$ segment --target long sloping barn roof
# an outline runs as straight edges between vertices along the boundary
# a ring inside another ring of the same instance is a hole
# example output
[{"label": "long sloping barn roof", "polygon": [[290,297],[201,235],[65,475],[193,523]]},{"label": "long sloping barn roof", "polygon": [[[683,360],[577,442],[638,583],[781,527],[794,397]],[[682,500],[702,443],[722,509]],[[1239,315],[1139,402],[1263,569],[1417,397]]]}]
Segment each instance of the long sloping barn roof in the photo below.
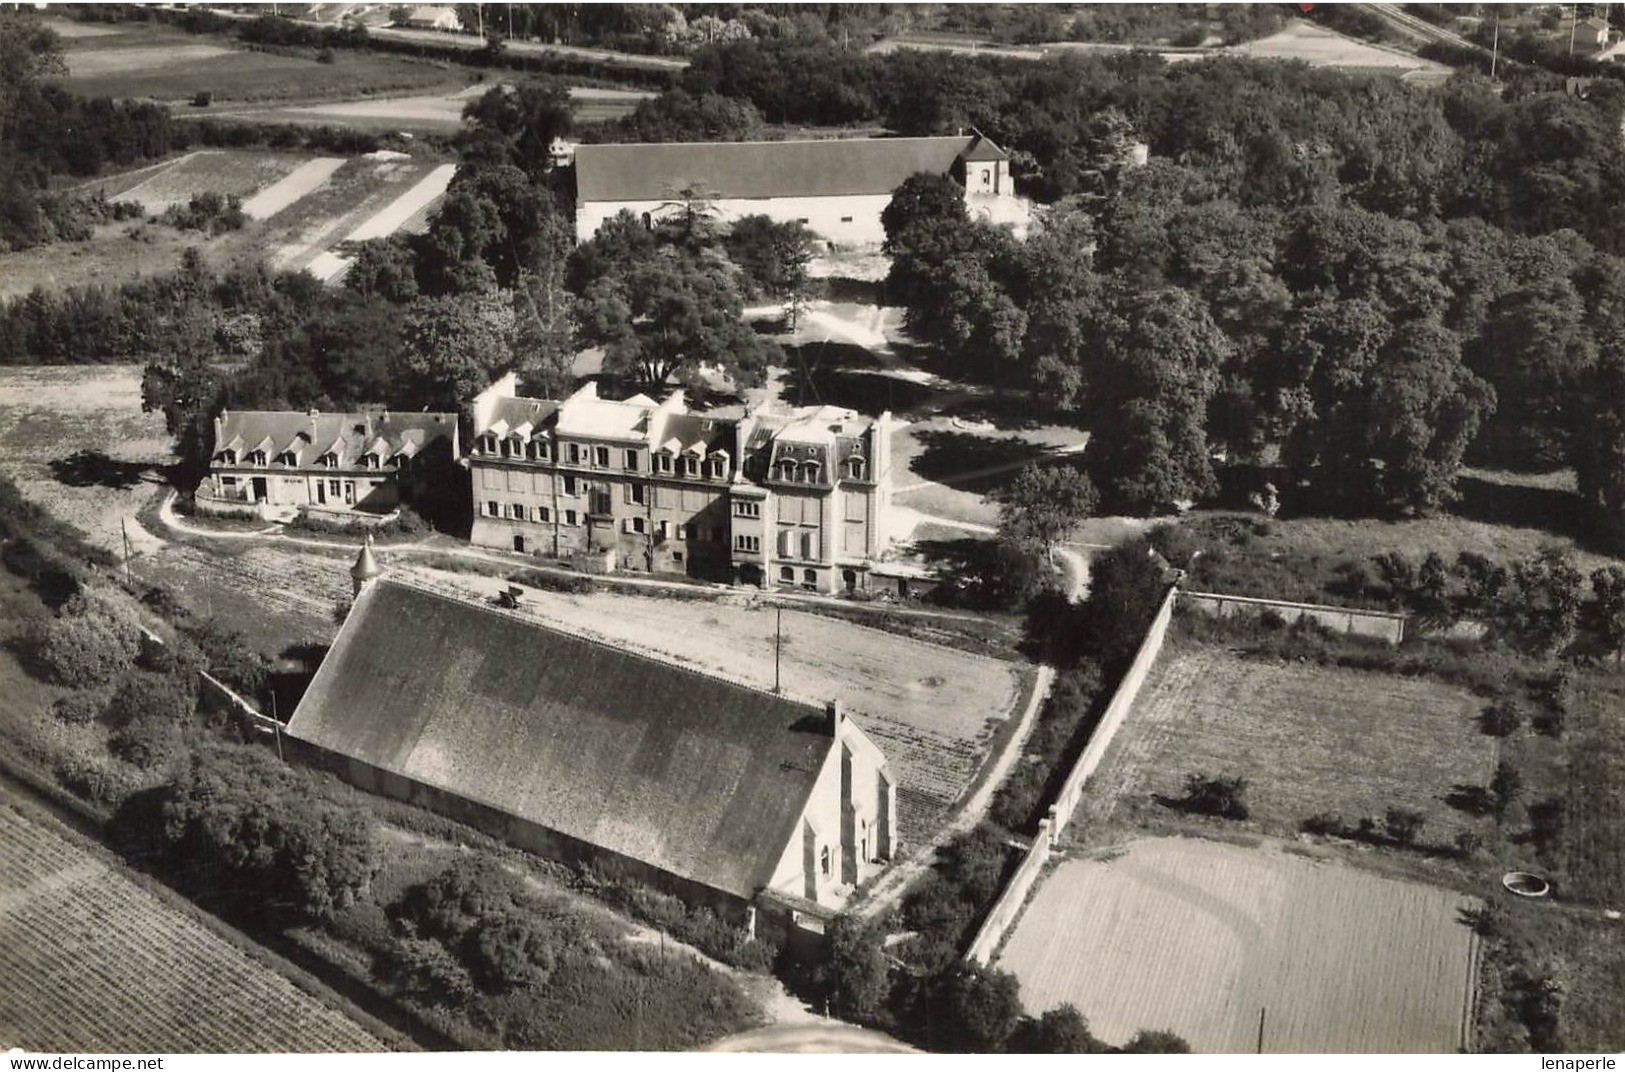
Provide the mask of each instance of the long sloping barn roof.
[{"label": "long sloping barn roof", "polygon": [[947,174],[961,154],[985,139],[969,136],[839,139],[763,142],[673,143],[578,146],[575,156],[577,195],[581,202],[662,201],[690,185],[722,198],[757,199],[761,198],[891,194],[907,177],[921,171]]},{"label": "long sloping barn roof", "polygon": [[716,889],[749,898],[765,885],[797,826],[834,735],[821,709],[547,628],[527,619],[381,578],[363,591],[287,728],[295,738],[490,807]]}]

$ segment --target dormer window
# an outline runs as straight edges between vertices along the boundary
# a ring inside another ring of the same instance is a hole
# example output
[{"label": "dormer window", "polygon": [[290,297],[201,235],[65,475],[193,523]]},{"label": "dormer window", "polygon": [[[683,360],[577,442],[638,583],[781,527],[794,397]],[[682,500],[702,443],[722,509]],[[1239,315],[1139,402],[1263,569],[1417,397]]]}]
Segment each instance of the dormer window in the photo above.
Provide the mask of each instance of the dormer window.
[{"label": "dormer window", "polygon": [[670,454],[662,452],[654,456],[655,468],[657,472],[668,474],[672,472],[673,466],[673,460]]},{"label": "dormer window", "polygon": [[326,468],[336,468],[338,463],[337,455],[333,452],[329,452],[322,455],[321,460],[321,464]]},{"label": "dormer window", "polygon": [[266,465],[266,455],[264,451],[257,450],[250,453],[249,460],[251,465],[263,467]]},{"label": "dormer window", "polygon": [[684,458],[684,473],[689,476],[697,476],[699,472],[699,460],[693,456],[689,456]]},{"label": "dormer window", "polygon": [[279,464],[290,467],[296,466],[297,462],[294,454],[290,451],[286,451],[279,454],[278,459]]},{"label": "dormer window", "polygon": [[860,457],[850,457],[846,463],[846,474],[848,478],[855,480],[860,480],[864,479],[864,460]]},{"label": "dormer window", "polygon": [[238,462],[238,456],[236,450],[227,450],[223,452],[223,460],[226,465],[236,465]]},{"label": "dormer window", "polygon": [[365,468],[372,469],[379,469],[381,465],[381,461],[379,456],[375,454],[367,454],[364,460]]},{"label": "dormer window", "polygon": [[779,467],[780,471],[779,478],[786,482],[793,482],[796,466],[792,460],[786,459],[780,463]]},{"label": "dormer window", "polygon": [[481,437],[481,452],[487,454],[495,454],[497,451],[496,436],[492,434],[487,434]]},{"label": "dormer window", "polygon": [[809,461],[803,467],[803,477],[805,482],[810,483],[818,483],[820,470],[818,463]]}]

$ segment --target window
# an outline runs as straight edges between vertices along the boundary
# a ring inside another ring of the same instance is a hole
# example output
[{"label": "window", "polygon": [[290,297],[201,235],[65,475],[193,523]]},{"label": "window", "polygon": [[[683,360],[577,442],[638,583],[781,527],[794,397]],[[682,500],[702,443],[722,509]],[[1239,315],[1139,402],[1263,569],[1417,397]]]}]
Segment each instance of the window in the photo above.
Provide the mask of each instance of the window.
[{"label": "window", "polygon": [[803,587],[809,589],[816,589],[818,585],[818,576],[816,571],[812,569],[805,569],[803,575]]},{"label": "window", "polygon": [[659,540],[664,541],[668,539],[670,534],[670,523],[665,520],[656,521],[656,535]]},{"label": "window", "polygon": [[543,506],[538,506],[535,512],[535,520],[539,522],[546,523],[551,521],[551,515],[550,508]]},{"label": "window", "polygon": [[846,462],[847,475],[850,479],[857,480],[862,480],[864,477],[864,462],[862,458],[858,457],[852,457]]},{"label": "window", "polygon": [[709,478],[716,479],[722,479],[726,476],[725,463],[721,458],[714,458],[707,463],[707,469],[706,474]]},{"label": "window", "polygon": [[[687,540],[689,537],[690,527],[685,524],[679,524],[676,528],[676,538],[679,540]],[[662,521],[662,526],[666,523]]]},{"label": "window", "polygon": [[831,854],[828,846],[823,846],[820,851],[820,870],[823,875],[829,876],[831,872]]},{"label": "window", "polygon": [[779,476],[782,481],[788,482],[793,480],[796,467],[792,460],[786,459],[779,464],[780,472]]},{"label": "window", "polygon": [[[335,497],[339,496],[341,489],[340,481],[335,479],[328,481],[329,489],[329,493]],[[493,511],[494,516],[497,511]]]},{"label": "window", "polygon": [[223,453],[223,459],[226,465],[233,465],[237,464],[237,452],[228,450]]},{"label": "window", "polygon": [[981,181],[983,186],[991,186],[991,170],[983,168],[981,172]]},{"label": "window", "polygon": [[544,442],[533,441],[530,445],[530,457],[535,460],[549,460],[549,450],[548,445]]},{"label": "window", "polygon": [[337,457],[335,453],[330,452],[323,455],[321,460],[322,464],[325,468],[337,468]]},{"label": "window", "polygon": [[761,505],[758,501],[742,500],[736,500],[734,504],[734,514],[739,517],[746,518],[758,518],[761,514]]},{"label": "window", "polygon": [[264,452],[256,450],[250,454],[249,462],[253,465],[262,467],[266,465],[266,456]]},{"label": "window", "polygon": [[492,434],[486,434],[480,438],[480,448],[483,453],[496,453],[496,437]]},{"label": "window", "polygon": [[699,460],[692,456],[684,457],[684,473],[689,476],[696,476],[699,472]]},{"label": "window", "polygon": [[365,468],[376,470],[381,467],[381,459],[375,454],[368,454],[365,460],[366,464]]},{"label": "window", "polygon": [[654,467],[657,472],[664,473],[668,473],[672,472],[672,457],[668,454],[663,453],[655,456],[654,461]]},{"label": "window", "polygon": [[577,511],[573,510],[564,510],[565,524],[572,526],[578,525],[578,516]]},{"label": "window", "polygon": [[600,514],[606,514],[611,513],[611,496],[607,490],[595,489],[590,489],[588,493],[589,503],[588,507],[589,513]]},{"label": "window", "polygon": [[627,449],[625,452],[625,469],[636,472],[639,468],[639,456],[637,451],[633,449]]},{"label": "window", "polygon": [[610,449],[607,447],[598,447],[594,449],[594,463],[599,467],[607,468],[610,463]]},{"label": "window", "polygon": [[852,223],[854,218],[855,217],[849,216],[844,216],[840,218],[840,222],[845,223]]},{"label": "window", "polygon": [[804,478],[805,482],[812,483],[818,483],[820,478],[820,468],[817,462],[807,462],[803,468]]},{"label": "window", "polygon": [[681,565],[685,559],[682,551],[672,551],[672,560],[675,565]]},{"label": "window", "polygon": [[777,554],[781,557],[790,557],[795,553],[794,536],[792,529],[780,529],[777,535]]},{"label": "window", "polygon": [[581,459],[581,448],[576,444],[573,443],[568,445],[568,459],[571,464],[579,464]]},{"label": "window", "polygon": [[625,519],[624,524],[626,532],[637,534],[645,534],[647,530],[646,523],[646,518],[640,516]]},{"label": "window", "polygon": [[567,475],[563,477],[563,494],[572,497],[578,495],[576,478],[572,475]]},{"label": "window", "polygon": [[798,218],[797,222],[804,225],[810,223],[810,218]]},{"label": "window", "polygon": [[493,517],[500,517],[500,504],[496,501],[490,501],[486,504],[487,510],[487,515]]},{"label": "window", "polygon": [[526,519],[526,509],[523,503],[511,503],[511,515],[513,519],[522,521]]},{"label": "window", "polygon": [[795,571],[793,567],[785,566],[780,568],[779,577],[780,583],[787,584],[794,584],[795,580]]},{"label": "window", "polygon": [[740,551],[755,552],[760,550],[760,540],[758,536],[740,534],[735,537],[735,549]]},{"label": "window", "polygon": [[626,485],[626,502],[638,505],[647,505],[647,490],[646,485],[639,483],[631,483]]},{"label": "window", "polygon": [[819,542],[817,530],[808,530],[802,532],[800,536],[800,557],[805,560],[817,560],[819,556]]}]

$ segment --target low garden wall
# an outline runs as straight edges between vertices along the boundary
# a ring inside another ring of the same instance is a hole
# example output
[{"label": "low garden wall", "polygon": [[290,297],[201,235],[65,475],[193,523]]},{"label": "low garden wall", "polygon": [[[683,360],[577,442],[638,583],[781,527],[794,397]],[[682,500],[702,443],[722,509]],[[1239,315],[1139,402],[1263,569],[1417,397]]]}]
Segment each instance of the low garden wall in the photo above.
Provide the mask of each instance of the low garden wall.
[{"label": "low garden wall", "polygon": [[1259,615],[1270,612],[1276,613],[1290,624],[1306,618],[1324,627],[1349,634],[1374,638],[1397,644],[1404,639],[1406,618],[1403,613],[1356,609],[1204,592],[1182,591],[1179,599],[1187,605],[1202,612],[1220,617],[1239,615]]},{"label": "low garden wall", "polygon": [[1098,766],[1123,723],[1162,648],[1179,588],[1170,587],[1138,648],[1133,661],[1125,673],[1083,751],[1071,769],[1048,810],[1048,817],[1039,823],[1038,833],[1027,853],[989,911],[967,952],[966,960],[985,965],[1020,912],[1029,892],[1052,854],[1055,842],[1070,820],[1085,782]]}]

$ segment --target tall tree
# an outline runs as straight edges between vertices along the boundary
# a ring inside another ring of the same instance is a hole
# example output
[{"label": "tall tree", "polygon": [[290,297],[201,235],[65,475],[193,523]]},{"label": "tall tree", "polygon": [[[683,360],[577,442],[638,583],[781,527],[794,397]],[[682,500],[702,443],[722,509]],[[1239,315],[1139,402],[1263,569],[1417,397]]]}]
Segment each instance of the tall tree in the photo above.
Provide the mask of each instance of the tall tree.
[{"label": "tall tree", "polygon": [[403,377],[399,394],[411,408],[455,412],[496,377],[514,365],[515,314],[511,296],[502,292],[458,297],[421,298],[407,307],[403,327]]},{"label": "tall tree", "polygon": [[1000,538],[1016,544],[1034,545],[1051,556],[1055,545],[1064,540],[1079,523],[1092,514],[1098,502],[1098,493],[1087,475],[1080,470],[1065,464],[1047,465],[1030,464],[1019,471],[1011,483],[999,491],[996,497],[1000,503]]},{"label": "tall tree", "polygon": [[623,274],[604,275],[586,289],[581,305],[580,342],[605,348],[604,370],[627,379],[643,390],[661,391],[674,379],[699,392],[705,391],[704,369],[715,368],[739,387],[759,384],[778,347],[757,335],[742,321],[743,301],[729,264],[715,257],[697,256],[668,245]]}]

